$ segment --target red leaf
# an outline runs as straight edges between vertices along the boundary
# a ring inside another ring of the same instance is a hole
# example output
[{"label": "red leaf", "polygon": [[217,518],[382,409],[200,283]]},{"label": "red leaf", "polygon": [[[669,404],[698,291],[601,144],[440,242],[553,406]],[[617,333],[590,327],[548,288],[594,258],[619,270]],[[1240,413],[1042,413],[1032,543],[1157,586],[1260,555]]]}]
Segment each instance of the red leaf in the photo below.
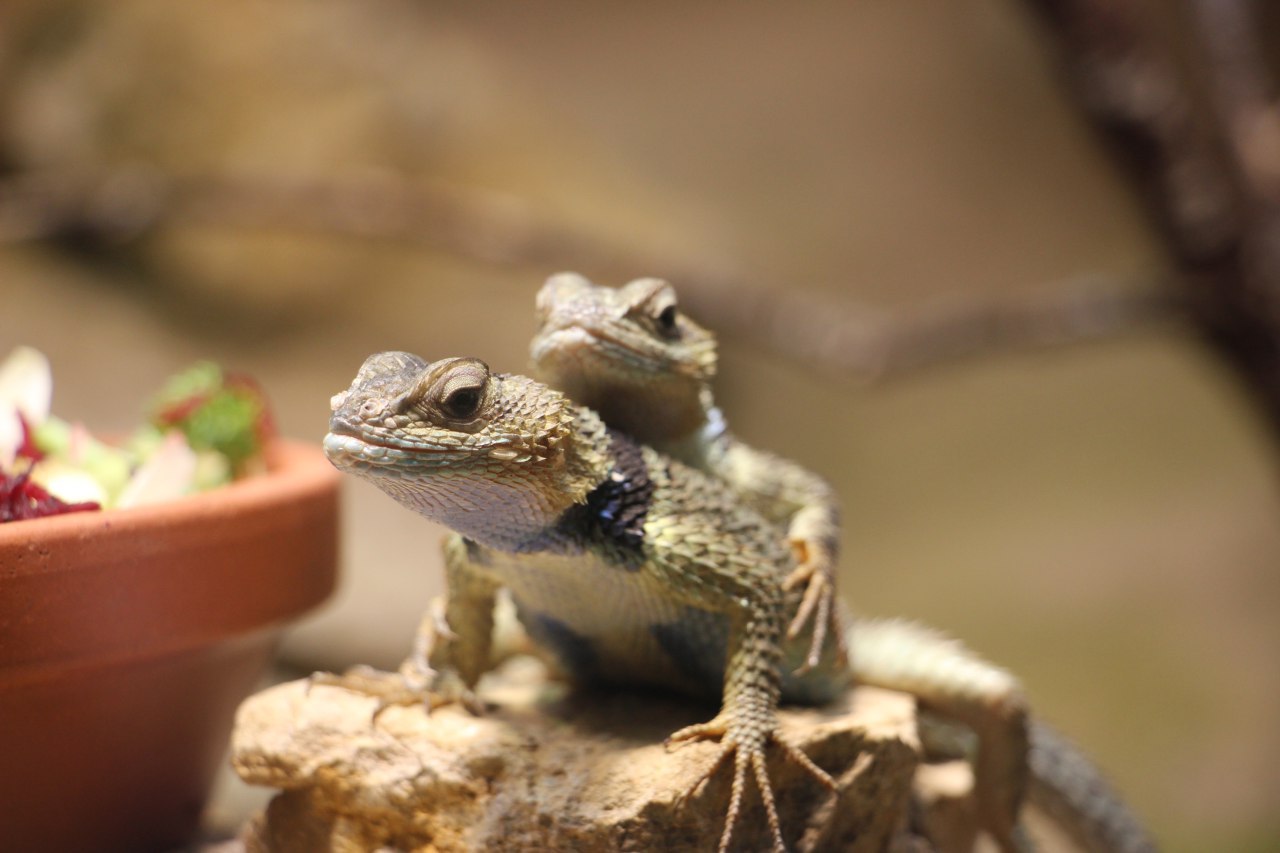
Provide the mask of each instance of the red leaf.
[{"label": "red leaf", "polygon": [[72,512],[100,510],[100,505],[95,502],[66,503],[52,495],[40,485],[30,480],[30,467],[19,473],[11,475],[0,472],[0,522],[25,520]]}]

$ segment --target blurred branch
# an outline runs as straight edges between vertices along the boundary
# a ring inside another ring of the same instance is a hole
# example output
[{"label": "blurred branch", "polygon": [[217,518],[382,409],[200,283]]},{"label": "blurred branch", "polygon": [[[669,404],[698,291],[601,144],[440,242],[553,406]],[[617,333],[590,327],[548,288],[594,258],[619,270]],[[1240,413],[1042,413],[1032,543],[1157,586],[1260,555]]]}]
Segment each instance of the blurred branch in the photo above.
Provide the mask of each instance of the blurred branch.
[{"label": "blurred branch", "polygon": [[101,174],[76,175],[31,173],[0,179],[0,243],[38,239],[83,238],[109,244],[133,241],[160,227],[189,226],[313,232],[356,238],[402,242],[449,250],[487,262],[541,264],[570,253],[587,255],[594,260],[609,260],[606,248],[575,233],[537,220],[523,204],[504,196],[415,185],[390,179],[295,181],[227,176],[177,178],[147,167],[135,166]]},{"label": "blurred branch", "polygon": [[1260,54],[1256,36],[1259,26],[1256,13],[1251,15],[1252,4],[1231,0],[1192,0],[1191,6],[1202,31],[1215,112],[1231,154],[1244,200],[1263,209],[1266,216],[1275,217],[1280,186],[1280,115],[1274,102],[1273,83]]},{"label": "blurred branch", "polygon": [[[1189,318],[1252,392],[1275,430],[1280,432],[1280,210],[1276,205],[1280,184],[1280,118],[1276,112],[1273,81],[1259,57],[1257,7],[1246,0],[1189,0],[1191,61],[1178,66],[1171,37],[1142,13],[1151,7],[1128,0],[1026,0],[1041,17],[1057,49],[1067,80],[1086,114],[1105,137],[1149,209],[1182,273],[1179,279]],[[1207,94],[1197,101],[1197,83],[1207,84]]]},{"label": "blurred branch", "polygon": [[697,316],[716,317],[717,328],[762,339],[776,352],[812,363],[827,370],[865,380],[881,380],[966,359],[1003,352],[1055,347],[1113,336],[1178,316],[1180,308],[1169,289],[1150,285],[1123,285],[1112,279],[1081,277],[1037,288],[1035,294],[984,298],[960,294],[894,313],[853,306],[809,293],[728,286],[693,274],[676,278],[683,298]]},{"label": "blurred branch", "polygon": [[382,179],[291,182],[226,177],[177,179],[143,167],[94,176],[23,174],[0,180],[0,242],[69,238],[110,245],[134,242],[160,227],[185,226],[302,231],[417,244],[489,263],[541,267],[544,271],[568,267],[619,281],[641,274],[661,275],[677,283],[688,309],[704,317],[715,316],[718,330],[761,342],[775,351],[862,380],[877,379],[993,352],[1060,345],[1113,335],[1179,312],[1170,288],[1080,279],[1045,288],[1032,297],[978,299],[959,295],[899,314],[878,312],[795,290],[782,291],[754,285],[729,272],[625,250],[591,235],[537,217],[527,206],[507,197]]}]

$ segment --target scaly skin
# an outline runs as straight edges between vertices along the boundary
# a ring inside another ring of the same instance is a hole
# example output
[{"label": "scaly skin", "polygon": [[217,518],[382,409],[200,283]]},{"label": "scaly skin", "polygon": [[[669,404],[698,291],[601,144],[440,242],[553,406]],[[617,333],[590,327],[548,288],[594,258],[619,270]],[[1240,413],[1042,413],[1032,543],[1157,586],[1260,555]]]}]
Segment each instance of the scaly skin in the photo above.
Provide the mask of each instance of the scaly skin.
[{"label": "scaly skin", "polygon": [[500,586],[509,589],[524,628],[574,676],[586,680],[625,679],[721,697],[721,711],[712,721],[673,733],[673,742],[718,737],[723,748],[707,775],[732,758],[733,786],[720,849],[729,848],[744,791],[754,781],[766,806],[775,849],[785,849],[767,769],[767,746],[773,742],[824,785],[835,788],[832,778],[777,735],[776,708],[781,695],[812,703],[826,701],[848,687],[849,670],[837,664],[835,643],[826,644],[817,666],[800,675],[794,671],[808,646],[783,643],[784,616],[799,606],[799,594],[782,590],[793,565],[779,529],[732,497],[712,478],[608,430],[592,411],[572,405],[563,395],[524,377],[493,375],[475,359],[449,359],[431,364],[405,353],[384,353],[367,359],[350,390],[336,396],[325,451],[336,467],[371,480],[396,500],[458,532],[445,549],[449,587],[442,623],[428,654],[427,690],[444,697],[463,698],[489,664],[494,597]]},{"label": "scaly skin", "polygon": [[839,540],[839,509],[834,491],[824,479],[794,463],[739,442],[726,429],[709,387],[716,370],[715,336],[678,311],[675,291],[664,280],[639,279],[619,289],[597,286],[573,272],[549,277],[536,299],[540,327],[529,348],[538,375],[578,403],[598,411],[608,425],[727,482],[742,500],[772,521],[787,525],[787,540],[796,553],[796,566],[785,581],[785,589],[805,588],[805,597],[786,630],[787,639],[795,639],[812,623],[811,645],[803,667],[815,666],[829,632],[841,638],[835,604],[835,570]]},{"label": "scaly skin", "polygon": [[[490,665],[495,596],[501,587],[509,591],[524,629],[572,675],[582,680],[624,679],[721,697],[721,711],[712,721],[674,733],[671,741],[720,737],[722,748],[703,780],[732,757],[733,781],[720,850],[729,849],[745,788],[755,782],[766,808],[775,850],[785,849],[767,768],[767,748],[771,741],[828,787],[832,778],[776,735],[778,700],[821,704],[848,687],[851,677],[833,640],[825,643],[817,665],[800,673],[809,643],[784,640],[782,626],[801,604],[801,592],[783,590],[794,563],[780,529],[744,505],[713,478],[608,430],[592,411],[573,405],[562,395],[524,377],[493,375],[475,359],[449,359],[431,364],[405,353],[385,353],[368,358],[350,389],[336,396],[325,451],[338,468],[371,480],[399,502],[458,531],[445,547],[449,592],[406,671],[406,690],[386,692],[387,700],[469,701],[476,681]],[[1021,799],[1025,750],[989,747],[1025,729],[1025,710],[1015,689],[1001,707],[990,707],[991,679],[1012,679],[953,644],[917,643],[921,631],[903,623],[867,623],[850,630],[852,648],[873,648],[881,640],[900,653],[872,655],[885,681],[901,684],[919,680],[918,697],[977,728],[981,736],[975,767],[984,824],[1004,850],[1017,848],[1014,824]]]}]

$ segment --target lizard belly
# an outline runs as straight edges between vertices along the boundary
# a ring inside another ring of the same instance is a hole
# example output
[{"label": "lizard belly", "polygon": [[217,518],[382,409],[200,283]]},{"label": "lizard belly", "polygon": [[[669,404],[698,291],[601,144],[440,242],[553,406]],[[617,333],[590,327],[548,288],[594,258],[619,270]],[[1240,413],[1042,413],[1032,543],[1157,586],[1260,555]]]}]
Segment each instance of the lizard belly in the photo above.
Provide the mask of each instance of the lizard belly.
[{"label": "lizard belly", "polygon": [[509,589],[521,621],[534,641],[552,654],[575,679],[586,682],[645,683],[713,697],[721,695],[727,653],[728,619],[721,614],[674,603],[647,573],[630,571],[581,554],[569,561],[552,555],[526,556],[519,560],[490,566]]}]

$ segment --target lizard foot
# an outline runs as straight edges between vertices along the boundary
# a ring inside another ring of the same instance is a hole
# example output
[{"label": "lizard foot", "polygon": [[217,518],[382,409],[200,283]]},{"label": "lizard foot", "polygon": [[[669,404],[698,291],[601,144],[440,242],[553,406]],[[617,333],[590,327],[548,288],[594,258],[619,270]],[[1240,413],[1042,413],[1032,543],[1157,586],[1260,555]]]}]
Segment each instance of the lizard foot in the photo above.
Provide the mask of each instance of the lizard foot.
[{"label": "lizard foot", "polygon": [[789,758],[796,762],[825,787],[834,792],[838,789],[835,780],[803,752],[780,737],[773,731],[757,734],[732,725],[724,714],[708,722],[687,727],[670,735],[667,740],[668,746],[688,741],[721,738],[721,748],[706,771],[675,800],[679,804],[685,803],[707,784],[725,762],[732,756],[734,765],[734,774],[724,829],[717,847],[718,853],[727,853],[741,812],[742,800],[749,782],[753,779],[763,803],[775,853],[786,852],[772,784],[768,775],[766,748],[770,741],[781,747]]},{"label": "lizard foot", "polygon": [[838,624],[834,602],[836,593],[829,560],[810,558],[808,548],[797,541],[794,546],[800,559],[797,566],[784,581],[783,590],[790,591],[804,585],[806,591],[786,632],[786,640],[793,640],[801,634],[812,619],[812,638],[804,663],[796,670],[796,674],[804,674],[818,665],[830,629],[834,626],[838,655],[838,667],[847,666],[847,648],[843,633]]},{"label": "lizard foot", "polygon": [[429,711],[446,704],[459,703],[476,715],[482,712],[482,705],[472,690],[465,687],[455,674],[430,672],[429,676],[403,664],[399,672],[387,672],[364,665],[357,665],[340,674],[325,672],[314,672],[307,680],[307,689],[317,685],[336,686],[377,699],[372,718],[375,723],[382,712],[391,707],[422,705]]}]

